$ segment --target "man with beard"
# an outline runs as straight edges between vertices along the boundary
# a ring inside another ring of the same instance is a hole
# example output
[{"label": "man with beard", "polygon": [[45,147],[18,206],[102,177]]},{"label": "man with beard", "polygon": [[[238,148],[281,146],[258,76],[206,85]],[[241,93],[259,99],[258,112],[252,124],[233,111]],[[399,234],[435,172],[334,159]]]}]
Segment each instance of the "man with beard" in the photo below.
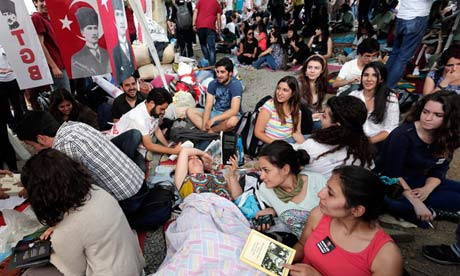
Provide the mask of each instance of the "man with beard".
[{"label": "man with beard", "polygon": [[[137,130],[138,136],[131,136],[124,142],[131,147],[137,147],[136,157],[135,160],[139,160],[140,156],[144,161],[148,150],[149,151],[154,153],[171,154],[179,154],[181,148],[180,145],[173,148],[168,147],[168,143],[159,127],[161,117],[164,115],[167,108],[172,101],[172,97],[166,89],[162,88],[154,88],[149,93],[145,101],[139,104],[121,117],[119,121],[113,126],[110,132],[115,138],[116,140],[118,135],[123,135],[126,131]],[[162,144],[154,143],[152,140],[153,136]]]},{"label": "man with beard", "polygon": [[124,93],[116,98],[115,99],[112,105],[112,116],[114,122],[118,122],[121,117],[132,109],[140,103],[144,101],[146,97],[144,94],[137,90],[137,84],[136,79],[133,75],[122,82],[120,86]]},{"label": "man with beard", "polygon": [[243,89],[240,81],[233,78],[233,62],[228,58],[223,58],[215,64],[216,79],[210,82],[207,90],[205,108],[191,108],[187,109],[186,115],[195,126],[200,129],[212,133],[216,133],[233,129],[236,125],[241,115],[241,100]]}]

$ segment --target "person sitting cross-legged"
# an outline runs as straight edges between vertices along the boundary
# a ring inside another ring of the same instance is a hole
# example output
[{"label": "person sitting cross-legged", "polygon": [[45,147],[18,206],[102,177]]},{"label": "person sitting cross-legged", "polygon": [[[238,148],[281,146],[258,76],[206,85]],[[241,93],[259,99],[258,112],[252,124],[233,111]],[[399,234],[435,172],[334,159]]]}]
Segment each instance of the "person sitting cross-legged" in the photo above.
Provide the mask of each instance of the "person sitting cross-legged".
[{"label": "person sitting cross-legged", "polygon": [[209,84],[206,96],[206,101],[205,108],[189,108],[186,112],[187,118],[198,128],[204,131],[213,132],[227,131],[233,129],[236,125],[240,116],[241,104],[241,100],[243,89],[240,81],[233,79],[233,62],[228,58],[223,58],[215,64],[217,78]]}]

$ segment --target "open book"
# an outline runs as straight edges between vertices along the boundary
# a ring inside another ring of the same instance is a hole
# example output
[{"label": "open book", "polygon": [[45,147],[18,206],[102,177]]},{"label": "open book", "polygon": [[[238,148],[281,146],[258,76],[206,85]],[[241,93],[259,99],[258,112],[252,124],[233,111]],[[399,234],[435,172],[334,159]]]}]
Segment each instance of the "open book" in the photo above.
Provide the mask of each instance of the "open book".
[{"label": "open book", "polygon": [[290,271],[282,266],[285,264],[291,264],[295,255],[295,250],[255,230],[252,229],[240,256],[240,260],[271,276],[287,276]]},{"label": "open book", "polygon": [[1,177],[0,178],[0,187],[3,188],[8,188],[9,190],[5,192],[7,194],[11,196],[17,196],[19,192],[23,189],[20,178],[20,174],[13,174],[13,176],[5,175]]}]

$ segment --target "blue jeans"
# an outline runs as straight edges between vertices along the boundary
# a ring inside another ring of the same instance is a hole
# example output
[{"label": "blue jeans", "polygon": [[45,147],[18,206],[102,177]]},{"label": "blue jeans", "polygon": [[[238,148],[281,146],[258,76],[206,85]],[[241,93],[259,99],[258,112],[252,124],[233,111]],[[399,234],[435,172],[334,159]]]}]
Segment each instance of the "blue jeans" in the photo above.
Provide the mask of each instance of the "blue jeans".
[{"label": "blue jeans", "polygon": [[216,37],[216,33],[214,30],[205,28],[201,28],[197,30],[197,31],[201,48],[202,52],[204,56],[209,62],[210,65],[214,65],[216,61],[216,50],[215,45]]},{"label": "blue jeans", "polygon": [[61,69],[63,76],[60,78],[55,78],[52,74],[53,82],[55,82],[51,85],[53,90],[53,91],[59,89],[65,89],[69,92],[73,92],[71,91],[70,82],[68,76],[65,69]]},{"label": "blue jeans", "polygon": [[252,65],[254,68],[259,69],[262,64],[266,62],[269,68],[273,69],[274,70],[278,70],[277,65],[272,55],[269,54],[258,58]]},{"label": "blue jeans", "polygon": [[[441,184],[434,190],[432,192],[424,202],[427,207],[430,208],[439,209],[447,211],[456,212],[460,210],[460,182],[444,178],[441,180]],[[398,199],[394,199],[386,198],[385,201],[390,213],[423,227],[427,227],[427,225],[417,219],[412,204],[404,197],[402,196]],[[425,185],[426,176],[417,176],[415,177],[408,177],[404,179],[412,189],[422,187]]]},{"label": "blue jeans", "polygon": [[132,129],[121,134],[110,140],[114,144],[124,153],[139,166],[144,173],[146,170],[145,158],[139,153],[137,149],[142,141],[142,136],[141,132],[135,129]]},{"label": "blue jeans", "polygon": [[387,86],[390,88],[396,88],[397,82],[401,79],[407,64],[414,54],[421,42],[427,26],[428,20],[428,16],[424,17],[417,17],[411,20],[405,20],[397,18],[396,23],[396,35],[392,52],[386,64],[388,71]]}]

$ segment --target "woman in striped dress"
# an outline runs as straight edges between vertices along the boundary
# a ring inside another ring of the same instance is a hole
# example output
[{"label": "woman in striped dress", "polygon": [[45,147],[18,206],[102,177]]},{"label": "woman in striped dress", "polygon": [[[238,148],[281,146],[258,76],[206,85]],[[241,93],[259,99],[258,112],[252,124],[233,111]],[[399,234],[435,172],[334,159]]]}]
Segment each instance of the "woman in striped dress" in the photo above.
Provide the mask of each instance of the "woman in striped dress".
[{"label": "woman in striped dress", "polygon": [[300,92],[297,80],[291,76],[284,76],[278,83],[273,99],[267,101],[260,109],[255,128],[255,136],[263,142],[269,144],[276,140],[284,140],[288,142],[302,143],[304,138],[300,130],[301,121],[300,104]]}]

